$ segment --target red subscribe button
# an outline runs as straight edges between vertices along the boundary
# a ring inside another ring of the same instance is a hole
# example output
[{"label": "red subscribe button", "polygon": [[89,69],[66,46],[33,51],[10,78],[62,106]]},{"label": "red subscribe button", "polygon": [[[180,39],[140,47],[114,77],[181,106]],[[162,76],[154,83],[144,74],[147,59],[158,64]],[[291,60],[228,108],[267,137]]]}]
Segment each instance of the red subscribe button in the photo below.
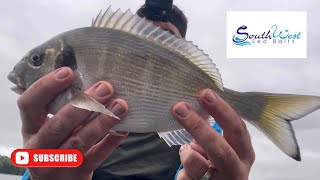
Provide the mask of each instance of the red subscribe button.
[{"label": "red subscribe button", "polygon": [[17,149],[11,153],[11,160],[12,164],[18,167],[77,167],[81,165],[83,161],[83,157],[81,152],[79,150],[73,149]]}]

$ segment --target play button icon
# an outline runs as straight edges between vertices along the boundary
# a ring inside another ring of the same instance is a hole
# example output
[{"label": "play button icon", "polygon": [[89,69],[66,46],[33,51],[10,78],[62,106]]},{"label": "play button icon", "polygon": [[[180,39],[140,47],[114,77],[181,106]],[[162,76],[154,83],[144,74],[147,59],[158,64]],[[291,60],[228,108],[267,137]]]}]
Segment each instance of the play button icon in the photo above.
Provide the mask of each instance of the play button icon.
[{"label": "play button icon", "polygon": [[16,164],[23,165],[25,165],[29,163],[29,153],[27,152],[23,152],[19,151],[21,152],[17,152],[15,156],[15,158]]}]

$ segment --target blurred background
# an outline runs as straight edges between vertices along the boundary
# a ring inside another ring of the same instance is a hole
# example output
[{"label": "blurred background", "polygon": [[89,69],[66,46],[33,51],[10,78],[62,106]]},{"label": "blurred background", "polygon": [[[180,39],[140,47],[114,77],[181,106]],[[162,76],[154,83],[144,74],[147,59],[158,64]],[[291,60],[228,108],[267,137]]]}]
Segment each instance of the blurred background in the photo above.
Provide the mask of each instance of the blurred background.
[{"label": "blurred background", "polygon": [[[271,0],[267,1],[251,0],[203,0],[199,1],[185,0],[174,0],[174,4],[183,10],[189,21],[186,39],[194,42],[210,56],[219,68],[225,87],[240,91],[259,91],[279,93],[304,94],[320,96],[320,53],[319,49],[320,45],[320,13],[318,9],[320,2],[315,0],[307,0],[303,1],[295,0]],[[143,4],[145,0],[79,0],[75,1],[69,0],[30,0],[26,1],[13,0],[0,2],[0,57],[1,61],[0,72],[0,81],[1,85],[0,92],[0,113],[2,117],[0,121],[0,155],[9,156],[14,149],[22,147],[22,139],[20,133],[20,118],[16,102],[18,95],[8,89],[14,85],[8,81],[6,76],[27,51],[61,32],[90,25],[92,19],[101,9],[105,9],[110,5],[115,9],[121,8],[123,11],[129,8],[134,12]],[[308,15],[308,59],[226,59],[226,11],[306,11]],[[284,154],[264,136],[257,130],[250,125],[248,125],[256,153],[256,160],[250,175],[250,179],[268,180],[299,179],[318,179],[320,172],[320,110],[293,123],[302,156],[302,162],[296,162]]]}]

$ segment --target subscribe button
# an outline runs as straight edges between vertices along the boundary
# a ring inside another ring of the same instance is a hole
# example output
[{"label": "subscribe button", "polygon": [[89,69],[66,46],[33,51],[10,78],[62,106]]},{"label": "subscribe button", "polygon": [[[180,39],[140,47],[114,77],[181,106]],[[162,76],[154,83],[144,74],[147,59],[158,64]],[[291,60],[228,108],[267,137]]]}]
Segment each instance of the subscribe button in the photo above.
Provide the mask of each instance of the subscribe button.
[{"label": "subscribe button", "polygon": [[11,160],[12,164],[18,167],[76,167],[80,166],[83,161],[83,157],[81,152],[79,150],[73,149],[17,149],[11,153]]}]

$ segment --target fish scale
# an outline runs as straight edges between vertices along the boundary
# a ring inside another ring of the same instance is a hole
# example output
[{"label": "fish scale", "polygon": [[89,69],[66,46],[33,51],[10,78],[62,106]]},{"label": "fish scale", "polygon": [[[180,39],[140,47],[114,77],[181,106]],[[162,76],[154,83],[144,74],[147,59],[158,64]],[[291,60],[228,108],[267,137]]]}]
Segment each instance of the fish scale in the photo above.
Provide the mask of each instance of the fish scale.
[{"label": "fish scale", "polygon": [[[79,71],[82,71],[81,66],[82,61],[87,62],[87,59],[96,59],[96,56],[105,57],[103,61],[106,65],[104,71],[109,72],[113,67],[113,62],[116,62],[117,72],[105,73],[106,76],[88,75],[96,80],[90,82],[95,82],[99,80],[113,80],[116,93],[116,96],[126,99],[129,105],[135,107],[140,107],[137,111],[145,116],[139,116],[129,113],[122,123],[118,125],[122,131],[145,132],[155,131],[159,132],[177,129],[181,129],[180,125],[174,121],[169,109],[174,103],[181,99],[185,99],[194,104],[198,103],[195,96],[200,85],[203,86],[196,71],[190,76],[193,66],[189,66],[188,69],[181,63],[174,61],[171,64],[170,59],[184,58],[180,56],[172,57],[173,53],[170,53],[171,57],[166,53],[162,53],[147,45],[143,46],[138,49],[144,49],[143,53],[147,55],[149,61],[146,62],[143,56],[129,56],[135,53],[118,56],[116,54],[122,54],[120,49],[127,49],[129,52],[140,51],[135,49],[131,50],[132,48],[143,44],[136,41],[130,41],[125,44],[118,42],[125,38],[118,40],[117,36],[107,35],[99,33],[91,33],[96,35],[93,39],[100,39],[99,42],[86,44],[87,51],[78,47],[77,44],[85,44],[91,36],[85,36],[87,29],[82,35],[70,36],[65,41],[66,44],[73,44],[74,51],[81,56],[78,60]],[[97,46],[107,46],[109,41],[112,41],[112,48],[103,49],[99,48],[99,51],[89,51]],[[95,72],[93,69],[88,68],[85,62],[84,67],[86,67],[86,71]],[[162,75],[163,70],[168,70],[168,77]],[[160,73],[162,78],[157,81],[152,77],[158,76]],[[90,29],[93,31],[105,31],[105,29]],[[177,74],[173,73],[179,69],[184,69]],[[194,92],[185,91],[185,88],[192,89]],[[117,86],[117,82],[121,82],[122,86]],[[141,119],[146,116],[151,119]],[[97,38],[100,34],[104,38]],[[91,86],[93,84],[87,84],[85,87]],[[152,94],[159,94],[155,98]],[[130,75],[125,73],[130,71]],[[149,77],[144,75],[149,73]],[[184,86],[179,86],[179,84],[184,84]],[[135,123],[138,119],[140,123]],[[118,130],[117,126],[113,129]],[[157,123],[151,123],[155,121],[155,118]],[[149,68],[146,64],[150,64]],[[129,71],[126,69],[134,69]],[[125,90],[121,89],[125,86]],[[133,93],[136,91],[141,93]],[[162,100],[166,102],[161,103]],[[163,124],[169,124],[166,126]],[[166,97],[165,99],[161,97]],[[153,124],[153,126],[148,126]]]},{"label": "fish scale", "polygon": [[[156,66],[163,71],[163,73],[168,74],[173,74],[174,76],[173,78],[169,78],[169,80],[172,79],[177,79],[176,76],[176,74],[171,72],[173,71],[171,70],[175,70],[174,67],[179,67],[179,63],[175,64],[176,66],[169,68],[165,68],[162,66],[167,66],[172,64],[168,63],[167,64],[168,57],[164,57],[162,55],[161,58],[155,56],[151,59],[155,60],[154,66]],[[134,67],[131,73],[134,71],[136,71],[140,72],[141,70],[146,71],[151,71],[151,73],[158,75],[159,73],[149,70],[145,68],[141,65],[137,65],[138,62],[137,61],[133,61],[132,60],[133,64],[128,64],[134,66]],[[126,49],[131,49],[133,45],[134,46],[138,46],[135,44],[130,44],[129,42],[127,43],[118,43],[121,44],[128,44],[130,45],[123,47]],[[185,79],[178,79],[179,80],[174,83],[178,83],[183,85],[187,83],[184,83]],[[197,82],[206,82],[202,80],[204,79],[199,79],[199,76],[196,76],[196,75],[192,77],[194,77],[198,80],[195,81]],[[142,60],[142,64],[146,64],[145,63],[144,59],[133,57],[132,59],[138,60]],[[159,59],[161,59],[165,62],[157,66],[157,63]],[[132,54],[137,54],[139,53],[133,53],[129,54],[122,55],[128,58],[132,58],[129,56]],[[180,73],[182,73],[186,68],[184,67],[183,66],[179,72]],[[118,65],[122,65],[120,61],[116,61]],[[145,48],[145,51],[148,51],[148,47]],[[162,78],[166,78],[167,77],[162,75]],[[118,47],[118,44],[115,44],[115,47]],[[189,71],[188,70],[189,77],[191,75]],[[102,61],[107,63],[109,61]],[[82,42],[78,42],[82,44],[84,43]],[[103,53],[101,50],[99,53]],[[186,74],[182,74],[183,77]],[[102,45],[100,46],[106,46],[104,45],[106,44]],[[180,67],[181,65],[183,63],[180,63]],[[150,53],[153,54],[154,54],[154,52]],[[144,77],[142,74],[141,77]],[[91,46],[89,45],[88,45],[89,47]],[[113,50],[116,51],[116,49]],[[201,83],[202,86],[203,83]],[[81,49],[80,52],[82,51]]]}]

